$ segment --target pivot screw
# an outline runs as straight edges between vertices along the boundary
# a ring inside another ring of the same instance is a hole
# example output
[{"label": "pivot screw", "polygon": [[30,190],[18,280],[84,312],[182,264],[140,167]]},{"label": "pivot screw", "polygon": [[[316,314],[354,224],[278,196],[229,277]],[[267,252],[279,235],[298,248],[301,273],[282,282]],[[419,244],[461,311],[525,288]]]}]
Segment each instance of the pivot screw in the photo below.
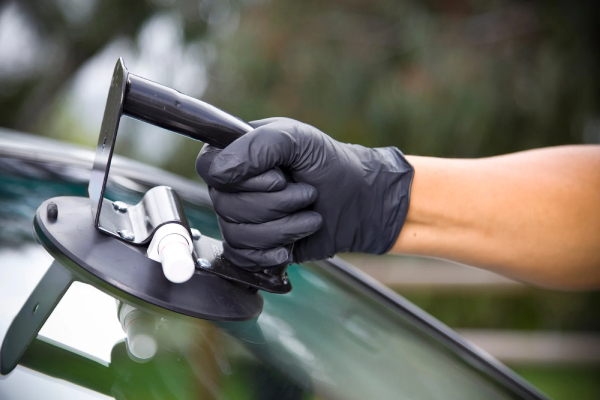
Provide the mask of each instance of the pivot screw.
[{"label": "pivot screw", "polygon": [[127,230],[120,230],[116,232],[124,239],[130,241],[134,240],[135,236],[133,233]]},{"label": "pivot screw", "polygon": [[203,258],[198,258],[196,262],[200,268],[207,269],[211,268],[211,264],[207,259]]},{"label": "pivot screw", "polygon": [[121,212],[126,212],[128,208],[128,205],[125,203],[121,201],[117,201],[113,202],[113,208],[118,211]]},{"label": "pivot screw", "polygon": [[201,234],[199,230],[194,228],[192,228],[190,229],[192,236],[193,240],[196,241],[200,239],[201,238]]},{"label": "pivot screw", "polygon": [[49,221],[56,221],[58,216],[58,209],[57,205],[53,202],[50,202],[47,206],[47,217]]}]

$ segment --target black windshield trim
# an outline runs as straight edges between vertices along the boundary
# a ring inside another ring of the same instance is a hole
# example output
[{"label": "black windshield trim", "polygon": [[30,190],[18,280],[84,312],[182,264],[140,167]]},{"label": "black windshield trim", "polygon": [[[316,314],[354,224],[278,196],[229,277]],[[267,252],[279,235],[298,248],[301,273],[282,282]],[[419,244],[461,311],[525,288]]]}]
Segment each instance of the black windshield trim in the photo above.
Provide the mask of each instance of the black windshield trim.
[{"label": "black windshield trim", "polygon": [[549,399],[543,393],[488,353],[468,341],[455,331],[394,291],[350,263],[336,256],[337,257],[315,263],[321,267],[333,273],[347,282],[360,289],[372,298],[406,319],[460,356],[464,360],[478,370],[488,375],[524,399]]}]

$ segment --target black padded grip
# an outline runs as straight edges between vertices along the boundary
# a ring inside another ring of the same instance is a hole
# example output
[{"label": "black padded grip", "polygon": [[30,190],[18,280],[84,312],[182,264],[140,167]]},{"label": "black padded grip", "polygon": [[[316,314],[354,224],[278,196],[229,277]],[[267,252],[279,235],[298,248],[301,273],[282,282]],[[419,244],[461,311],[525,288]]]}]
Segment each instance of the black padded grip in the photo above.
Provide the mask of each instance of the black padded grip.
[{"label": "black padded grip", "polygon": [[190,138],[210,144],[220,148],[224,148],[236,139],[253,129],[248,123],[207,103],[183,94],[175,90],[129,73],[123,108],[123,114],[131,117],[175,132]]}]

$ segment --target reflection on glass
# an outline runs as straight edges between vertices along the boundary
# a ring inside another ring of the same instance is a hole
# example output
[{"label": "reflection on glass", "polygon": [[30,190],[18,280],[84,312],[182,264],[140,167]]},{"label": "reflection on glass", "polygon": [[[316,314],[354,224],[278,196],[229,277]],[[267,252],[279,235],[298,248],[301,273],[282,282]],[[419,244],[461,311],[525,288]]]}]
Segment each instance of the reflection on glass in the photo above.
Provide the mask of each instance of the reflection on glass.
[{"label": "reflection on glass", "polygon": [[[286,295],[263,294],[265,302],[263,313],[255,320],[242,323],[216,323],[200,320],[194,325],[185,325],[162,318],[155,326],[156,353],[149,362],[141,364],[130,360],[124,340],[113,343],[109,364],[102,363],[66,347],[72,344],[37,340],[27,353],[24,363],[32,368],[119,399],[445,399],[505,399],[513,396],[399,315],[373,301],[356,289],[340,281],[316,265],[292,265],[288,270],[294,290]],[[0,237],[10,237],[9,245],[15,250],[31,248],[31,217],[40,203],[47,198],[60,195],[85,194],[85,183],[70,183],[26,176],[1,176],[4,184],[0,197]],[[218,234],[215,218],[211,210],[188,204],[186,210],[190,223],[206,234]],[[117,324],[113,303],[107,324]],[[8,262],[2,268],[16,270],[21,266]],[[13,379],[10,375],[0,386]],[[62,328],[69,331],[69,323]],[[23,393],[31,393],[24,386]]]}]

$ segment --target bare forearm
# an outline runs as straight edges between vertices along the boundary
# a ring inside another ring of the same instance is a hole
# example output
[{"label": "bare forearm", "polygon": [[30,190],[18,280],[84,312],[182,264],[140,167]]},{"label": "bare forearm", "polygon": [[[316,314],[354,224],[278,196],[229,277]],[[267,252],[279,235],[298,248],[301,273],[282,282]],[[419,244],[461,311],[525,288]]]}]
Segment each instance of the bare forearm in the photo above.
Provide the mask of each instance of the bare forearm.
[{"label": "bare forearm", "polygon": [[492,270],[515,278],[550,287],[573,288],[600,287],[600,146],[569,146],[536,150],[497,157],[471,160],[407,157],[414,166],[416,171],[411,194],[411,202],[406,222],[392,252],[440,257]]}]

